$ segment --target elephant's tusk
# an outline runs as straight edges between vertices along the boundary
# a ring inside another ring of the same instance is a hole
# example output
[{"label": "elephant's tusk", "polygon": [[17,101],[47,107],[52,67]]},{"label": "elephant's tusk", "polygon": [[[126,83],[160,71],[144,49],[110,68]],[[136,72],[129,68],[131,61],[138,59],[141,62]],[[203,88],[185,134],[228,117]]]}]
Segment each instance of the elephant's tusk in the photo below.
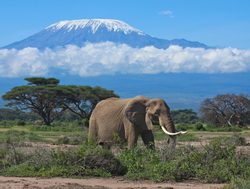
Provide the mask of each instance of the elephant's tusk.
[{"label": "elephant's tusk", "polygon": [[164,130],[162,131],[168,135],[173,136],[175,136],[181,134],[185,134],[188,132],[186,131],[181,131],[174,133],[169,132],[164,128],[166,127],[161,126],[161,129]]},{"label": "elephant's tusk", "polygon": [[185,134],[189,131],[181,131],[180,130],[181,134]]}]

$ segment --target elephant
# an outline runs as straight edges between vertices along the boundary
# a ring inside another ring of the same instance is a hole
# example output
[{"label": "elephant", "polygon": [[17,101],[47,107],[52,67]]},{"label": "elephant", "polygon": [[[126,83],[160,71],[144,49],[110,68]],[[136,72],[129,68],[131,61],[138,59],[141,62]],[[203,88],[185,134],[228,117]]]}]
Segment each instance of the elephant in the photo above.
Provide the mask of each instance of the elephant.
[{"label": "elephant", "polygon": [[89,127],[88,140],[94,142],[107,148],[110,148],[113,144],[117,142],[115,138],[120,137],[118,138],[124,141],[127,141],[129,149],[136,146],[139,135],[140,135],[144,143],[147,147],[154,148],[154,136],[152,131],[153,127],[153,124],[158,124],[162,127],[163,132],[170,136],[169,140],[169,144],[174,148],[176,144],[176,136],[182,134],[187,133],[182,131],[176,132],[175,126],[172,120],[170,113],[170,109],[166,102],[162,99],[150,99],[146,97],[142,96],[137,96],[133,98],[124,99],[116,98],[112,97],[101,101],[97,104],[92,113],[89,122]]}]

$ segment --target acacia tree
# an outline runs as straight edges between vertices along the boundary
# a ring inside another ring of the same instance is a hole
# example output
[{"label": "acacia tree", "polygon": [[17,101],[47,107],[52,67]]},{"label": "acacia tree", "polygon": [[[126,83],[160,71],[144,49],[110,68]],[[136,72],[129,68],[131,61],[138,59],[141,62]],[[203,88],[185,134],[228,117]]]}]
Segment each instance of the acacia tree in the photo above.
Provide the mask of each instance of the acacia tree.
[{"label": "acacia tree", "polygon": [[108,90],[100,87],[80,86],[70,85],[59,85],[59,80],[52,78],[42,78],[33,77],[24,79],[29,82],[27,86],[22,86],[13,88],[12,90],[3,95],[3,99],[8,101],[7,106],[14,107],[20,110],[25,111],[31,111],[35,113],[41,117],[46,125],[50,125],[54,120],[66,110],[69,110],[80,117],[88,120],[92,112],[97,103],[102,100],[111,97],[118,97],[112,90]]},{"label": "acacia tree", "polygon": [[204,100],[201,105],[200,110],[201,116],[204,121],[218,126],[233,126],[231,125],[243,126],[250,123],[250,99],[246,96],[242,95],[226,94],[224,95],[219,95],[213,98],[209,98]]},{"label": "acacia tree", "polygon": [[46,125],[50,125],[54,119],[55,119],[66,109],[62,105],[61,99],[57,97],[60,93],[60,89],[58,87],[59,80],[52,78],[26,78],[25,80],[29,82],[29,86],[23,86],[15,87],[10,91],[3,95],[3,99],[9,101],[6,105],[11,107],[15,107],[20,110],[25,111],[31,111],[39,115],[43,120]]},{"label": "acacia tree", "polygon": [[100,87],[80,86],[76,86],[70,85],[72,86],[61,86],[61,91],[60,98],[62,98],[63,106],[67,109],[84,119],[87,118],[88,120],[93,110],[98,102],[107,98],[114,97],[119,97],[112,90],[108,90]]}]

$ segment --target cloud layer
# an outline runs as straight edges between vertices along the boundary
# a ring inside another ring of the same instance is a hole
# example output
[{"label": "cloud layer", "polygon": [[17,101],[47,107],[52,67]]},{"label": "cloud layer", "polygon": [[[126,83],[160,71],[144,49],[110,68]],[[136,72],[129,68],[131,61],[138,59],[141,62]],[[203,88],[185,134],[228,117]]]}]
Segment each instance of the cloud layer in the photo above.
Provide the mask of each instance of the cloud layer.
[{"label": "cloud layer", "polygon": [[160,49],[150,46],[142,48],[133,48],[123,44],[119,45],[108,42],[103,43],[93,44],[89,43],[82,47],[70,45],[63,48],[59,48],[54,50],[50,49],[46,49],[42,51],[35,48],[26,48],[21,50],[9,49],[0,49],[0,77],[40,76],[45,76],[49,74],[55,73],[77,75],[84,77],[89,76],[106,75],[120,73],[126,73],[133,74],[142,73],[146,74],[163,73],[167,73],[171,72],[176,73],[180,72],[193,73],[221,73],[244,72],[250,72],[250,50],[242,50],[234,48],[211,49],[195,48],[184,48],[177,46],[171,46],[166,49]]}]

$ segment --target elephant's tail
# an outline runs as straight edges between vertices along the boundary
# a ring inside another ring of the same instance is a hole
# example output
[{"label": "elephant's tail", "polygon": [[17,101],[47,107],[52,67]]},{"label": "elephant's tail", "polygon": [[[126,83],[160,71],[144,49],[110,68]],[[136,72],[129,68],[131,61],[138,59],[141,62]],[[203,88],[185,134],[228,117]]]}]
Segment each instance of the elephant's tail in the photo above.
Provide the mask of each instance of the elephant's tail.
[{"label": "elephant's tail", "polygon": [[95,143],[97,142],[98,128],[96,122],[96,120],[91,117],[90,116],[89,126],[88,141],[90,143]]}]

